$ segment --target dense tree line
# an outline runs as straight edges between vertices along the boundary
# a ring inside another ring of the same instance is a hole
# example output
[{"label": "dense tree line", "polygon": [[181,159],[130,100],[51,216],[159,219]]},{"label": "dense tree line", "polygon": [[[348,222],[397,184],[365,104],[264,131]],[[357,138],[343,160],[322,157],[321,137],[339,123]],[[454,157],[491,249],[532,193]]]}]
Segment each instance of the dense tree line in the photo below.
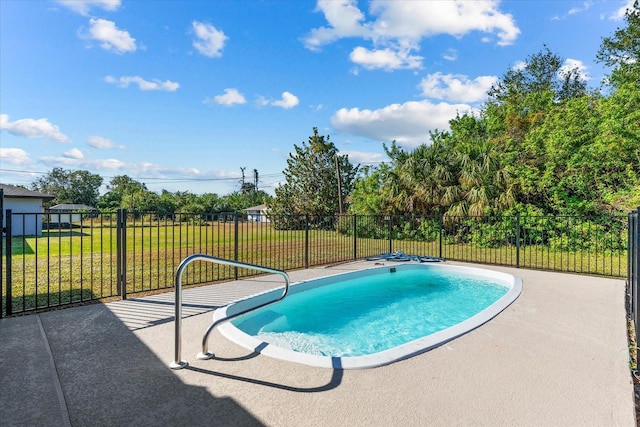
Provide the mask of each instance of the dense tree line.
[{"label": "dense tree line", "polygon": [[546,47],[527,58],[524,68],[510,69],[489,91],[488,100],[478,114],[461,114],[450,121],[450,130],[431,132],[431,143],[407,152],[393,143],[385,148],[389,160],[377,168],[365,168],[351,195],[350,213],[366,214],[473,215],[516,212],[584,215],[627,212],[640,204],[640,12],[637,1],[626,17],[626,26],[603,40],[597,59],[613,69],[601,90],[589,90],[577,69],[567,70],[562,67],[563,59]]}]

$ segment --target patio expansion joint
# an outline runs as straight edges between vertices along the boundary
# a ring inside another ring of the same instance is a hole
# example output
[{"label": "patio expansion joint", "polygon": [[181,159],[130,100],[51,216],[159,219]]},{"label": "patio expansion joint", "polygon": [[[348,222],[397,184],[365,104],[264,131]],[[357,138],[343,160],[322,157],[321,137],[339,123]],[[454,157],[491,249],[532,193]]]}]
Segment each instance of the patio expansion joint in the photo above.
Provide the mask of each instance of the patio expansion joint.
[{"label": "patio expansion joint", "polygon": [[55,388],[58,401],[60,406],[61,420],[63,425],[66,426],[71,427],[70,417],[66,400],[62,388],[57,369],[51,348],[49,344],[49,341],[41,321],[40,313],[36,315],[38,326],[42,335],[45,349],[46,350],[50,365],[53,379],[53,383]]}]

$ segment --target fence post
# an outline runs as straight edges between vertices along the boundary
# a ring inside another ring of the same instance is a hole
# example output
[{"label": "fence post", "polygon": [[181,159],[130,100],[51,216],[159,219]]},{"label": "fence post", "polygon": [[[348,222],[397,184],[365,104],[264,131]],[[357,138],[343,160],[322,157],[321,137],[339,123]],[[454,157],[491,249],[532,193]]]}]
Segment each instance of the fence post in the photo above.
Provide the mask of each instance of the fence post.
[{"label": "fence post", "polygon": [[117,294],[125,301],[127,297],[126,280],[127,263],[126,254],[126,225],[127,209],[118,209],[116,213],[116,256]]},{"label": "fence post", "polygon": [[309,214],[305,214],[305,229],[304,256],[304,260],[305,268],[308,269],[309,267]]},{"label": "fence post", "polygon": [[357,216],[355,213],[353,216],[353,259],[356,260],[357,258]]},{"label": "fence post", "polygon": [[[234,260],[238,262],[238,248],[239,244],[238,231],[238,212],[234,213]],[[238,268],[236,265],[234,268],[234,279],[238,281]]]},{"label": "fence post", "polygon": [[640,267],[640,207],[638,207],[635,212],[633,223],[633,231],[632,242],[628,242],[628,252],[633,252],[633,258],[631,261],[632,268],[631,281],[631,285],[634,289],[633,294],[634,307],[633,314],[636,339],[636,361],[639,355],[638,346],[638,340],[640,337],[640,319],[637,312],[639,299],[638,296],[638,287],[640,283],[639,271]]},{"label": "fence post", "polygon": [[5,239],[6,251],[5,259],[6,267],[6,315],[8,316],[12,314],[12,210],[7,208],[5,221],[6,227]]},{"label": "fence post", "polygon": [[[128,209],[122,209],[122,222],[121,226],[122,242],[122,275],[121,279],[122,287],[122,295],[123,301],[127,299],[127,240],[127,229]],[[135,273],[134,276],[135,279]]]},{"label": "fence post", "polygon": [[439,253],[438,257],[441,258],[442,258],[442,254],[443,234],[443,215],[442,215],[438,218],[439,224]]},{"label": "fence post", "polygon": [[627,246],[627,282],[629,297],[628,303],[630,312],[635,321],[636,306],[635,305],[636,293],[633,266],[634,232],[635,222],[634,218],[636,213],[633,211],[628,214],[627,221],[628,221]]},{"label": "fence post", "polygon": [[121,285],[122,263],[122,249],[121,251],[122,243],[122,235],[120,230],[121,224],[122,209],[117,209],[116,214],[116,289],[117,295],[121,295]]},{"label": "fence post", "polygon": [[520,212],[518,212],[516,216],[516,267],[519,268],[520,266]]},{"label": "fence post", "polygon": [[393,216],[391,215],[387,218],[389,218],[388,226],[389,240],[389,249],[388,253],[392,254],[392,234],[393,220]]},{"label": "fence post", "polygon": [[[4,190],[0,188],[0,319],[2,318],[4,313],[2,300],[1,296],[3,293],[3,280],[4,270],[2,262],[3,258],[4,250],[2,243],[2,239],[4,235],[5,231],[4,214]],[[9,282],[6,286],[10,286]]]}]

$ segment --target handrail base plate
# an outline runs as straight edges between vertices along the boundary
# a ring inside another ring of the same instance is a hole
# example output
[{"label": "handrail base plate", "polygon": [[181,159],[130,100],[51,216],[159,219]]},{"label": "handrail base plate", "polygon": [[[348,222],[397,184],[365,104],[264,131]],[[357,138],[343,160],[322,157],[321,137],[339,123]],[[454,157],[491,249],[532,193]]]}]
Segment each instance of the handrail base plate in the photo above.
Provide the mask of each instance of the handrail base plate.
[{"label": "handrail base plate", "polygon": [[199,353],[198,353],[196,357],[201,360],[208,360],[213,358],[214,356],[214,354],[210,352],[205,353],[201,352]]},{"label": "handrail base plate", "polygon": [[183,360],[178,361],[180,362],[176,362],[174,361],[169,364],[169,367],[174,370],[182,369],[188,366],[188,362],[187,362]]}]

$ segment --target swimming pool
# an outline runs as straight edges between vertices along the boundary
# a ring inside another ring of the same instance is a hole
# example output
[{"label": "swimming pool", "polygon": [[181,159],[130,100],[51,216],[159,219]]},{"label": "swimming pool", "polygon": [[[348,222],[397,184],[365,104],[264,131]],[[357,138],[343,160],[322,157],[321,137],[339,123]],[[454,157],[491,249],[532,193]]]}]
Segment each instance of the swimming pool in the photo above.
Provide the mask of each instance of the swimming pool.
[{"label": "swimming pool", "polygon": [[[291,287],[289,295],[281,301],[237,318],[220,326],[221,333],[233,342],[271,357],[320,367],[350,369],[368,368],[383,365],[421,353],[457,337],[485,323],[503,310],[519,296],[522,286],[521,280],[511,275],[490,270],[458,266],[408,263],[367,269],[302,282]],[[216,310],[214,320],[228,316],[273,298],[281,290],[273,290]]]}]

